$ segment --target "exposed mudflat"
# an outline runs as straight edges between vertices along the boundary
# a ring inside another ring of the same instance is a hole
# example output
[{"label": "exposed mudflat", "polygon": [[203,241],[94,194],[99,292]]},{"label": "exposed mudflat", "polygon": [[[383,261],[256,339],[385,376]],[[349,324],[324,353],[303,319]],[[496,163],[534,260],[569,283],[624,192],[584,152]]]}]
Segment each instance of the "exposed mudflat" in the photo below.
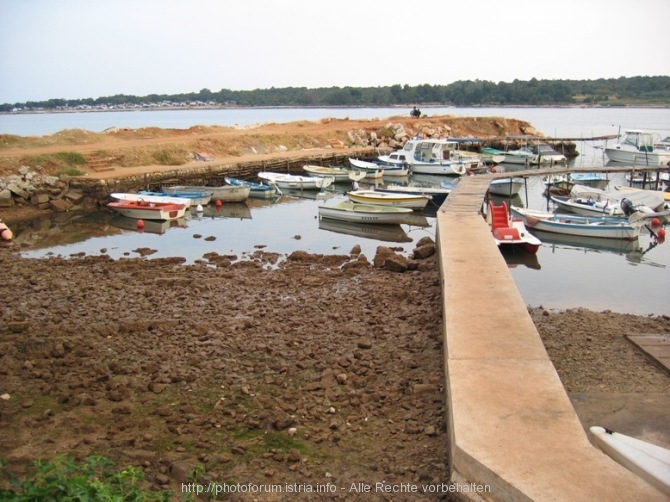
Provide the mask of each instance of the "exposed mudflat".
[{"label": "exposed mudflat", "polygon": [[[186,266],[179,259],[111,261],[104,257],[34,260],[23,259],[8,249],[0,249],[2,316],[0,343],[0,393],[10,397],[0,401],[0,449],[9,469],[20,473],[30,461],[69,451],[82,458],[93,453],[106,455],[121,465],[134,464],[143,467],[149,486],[180,491],[193,468],[201,467],[199,478],[217,483],[323,485],[329,482],[348,487],[353,483],[438,484],[447,478],[448,462],[439,276],[435,256],[413,261],[405,273],[386,270],[379,259],[354,255],[323,256],[295,253],[275,269],[276,255],[257,252],[254,261],[230,263],[230,257],[213,256],[199,264]],[[567,390],[587,404],[584,395],[670,396],[670,377],[640,354],[622,335],[626,332],[670,332],[670,319],[584,311],[548,312],[538,307],[530,310]],[[384,500],[382,495],[345,493],[338,498],[350,500]],[[443,496],[427,493],[394,500],[440,500]],[[293,494],[275,496],[275,500],[315,498]],[[654,433],[670,443],[668,425]],[[253,500],[258,496],[236,494],[230,500]]]}]

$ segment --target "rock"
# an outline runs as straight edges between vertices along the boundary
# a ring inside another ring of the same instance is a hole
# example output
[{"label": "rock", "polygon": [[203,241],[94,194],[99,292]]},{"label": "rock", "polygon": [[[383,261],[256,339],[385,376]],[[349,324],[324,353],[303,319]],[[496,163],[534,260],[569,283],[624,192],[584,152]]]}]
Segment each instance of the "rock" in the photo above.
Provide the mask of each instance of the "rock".
[{"label": "rock", "polygon": [[413,257],[416,259],[425,259],[435,254],[436,248],[434,244],[425,244],[427,245],[420,246],[413,249]]},{"label": "rock", "polygon": [[69,211],[72,205],[71,203],[62,199],[54,199],[50,201],[51,208],[56,212],[65,212]]},{"label": "rock", "polygon": [[35,206],[39,206],[43,204],[47,204],[49,201],[49,196],[46,194],[38,194],[31,197],[30,202],[31,204]]},{"label": "rock", "polygon": [[14,204],[13,196],[11,191],[7,189],[2,189],[4,190],[0,190],[0,207],[12,207]]}]

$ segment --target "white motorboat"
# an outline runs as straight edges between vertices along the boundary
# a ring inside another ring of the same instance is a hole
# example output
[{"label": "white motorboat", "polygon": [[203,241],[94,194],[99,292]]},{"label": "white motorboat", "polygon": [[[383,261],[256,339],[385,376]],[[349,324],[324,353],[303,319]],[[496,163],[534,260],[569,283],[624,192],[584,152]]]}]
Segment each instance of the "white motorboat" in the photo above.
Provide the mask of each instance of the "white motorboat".
[{"label": "white motorboat", "polygon": [[520,192],[524,185],[524,178],[503,178],[492,180],[489,186],[489,193],[495,195],[507,197],[512,197]]},{"label": "white motorboat", "polygon": [[403,149],[390,153],[387,158],[380,156],[379,158],[390,163],[407,163],[413,173],[441,175],[463,175],[472,170],[481,168],[482,162],[478,157],[466,155],[458,149],[458,142],[447,139],[426,139],[414,138],[407,141]]},{"label": "white motorboat", "polygon": [[571,214],[559,214],[511,206],[513,215],[523,219],[525,226],[530,229],[573,236],[606,239],[613,239],[634,240],[638,238],[642,225],[638,223],[632,223],[623,218],[615,218],[596,216],[582,216]]},{"label": "white motorboat", "polygon": [[423,209],[432,198],[422,194],[410,194],[385,192],[374,190],[355,190],[347,193],[348,198],[353,202],[364,204],[380,205],[419,210]]},{"label": "white motorboat", "polygon": [[271,172],[259,172],[258,177],[269,184],[275,185],[281,189],[304,190],[320,190],[329,186],[335,181],[334,176],[320,177],[295,175]]},{"label": "white motorboat", "polygon": [[318,208],[319,217],[349,222],[376,224],[398,224],[402,223],[407,215],[412,213],[412,209],[408,208],[356,203],[347,201],[343,201],[333,206],[329,206],[323,205]]},{"label": "white motorboat", "polygon": [[604,151],[605,155],[613,162],[624,163],[634,166],[638,165],[653,166],[667,166],[670,162],[670,144],[663,142],[659,134],[654,132],[642,130],[627,130],[624,134],[623,139],[619,142],[612,145],[605,146]]},{"label": "white motorboat", "polygon": [[630,212],[635,210],[647,213],[664,210],[664,201],[662,192],[649,190],[631,191],[624,194],[617,191],[607,191],[576,184],[572,188],[569,196],[550,196],[551,200],[564,210],[584,216],[602,216],[623,217],[627,216],[625,208]]}]

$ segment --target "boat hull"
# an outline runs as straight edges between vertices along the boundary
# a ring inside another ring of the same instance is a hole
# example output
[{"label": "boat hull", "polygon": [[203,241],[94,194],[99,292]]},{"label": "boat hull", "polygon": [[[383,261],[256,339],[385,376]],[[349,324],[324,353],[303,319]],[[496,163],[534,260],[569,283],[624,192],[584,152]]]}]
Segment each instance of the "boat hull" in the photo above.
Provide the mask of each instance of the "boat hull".
[{"label": "boat hull", "polygon": [[528,229],[572,236],[605,239],[618,239],[631,241],[638,238],[641,227],[637,225],[633,225],[623,219],[611,218],[562,215],[512,207],[513,215],[522,218]]},{"label": "boat hull", "polygon": [[177,197],[186,198],[190,199],[192,206],[201,205],[206,205],[211,201],[211,196],[209,193],[201,192],[196,192],[188,191],[190,192],[164,191],[160,192],[140,191],[139,190],[138,194],[143,195],[160,196]]},{"label": "boat hull", "polygon": [[595,445],[617,462],[649,483],[667,495],[670,495],[670,450],[635,438],[614,432],[598,426],[594,426],[589,428],[593,436]]},{"label": "boat hull", "polygon": [[421,174],[442,175],[450,176],[459,175],[463,175],[466,173],[469,166],[463,162],[456,162],[449,161],[445,162],[427,163],[419,162],[415,162],[410,165],[413,173]]},{"label": "boat hull", "polygon": [[504,179],[496,180],[492,181],[489,187],[489,193],[492,194],[507,197],[511,197],[518,194],[524,185],[524,179],[515,178],[509,179]]},{"label": "boat hull", "polygon": [[233,202],[243,202],[250,196],[250,188],[241,186],[221,186],[217,187],[203,186],[177,186],[175,187],[164,187],[164,191],[169,192],[173,192],[177,194],[185,192],[201,192],[206,194],[210,194],[210,201]]},{"label": "boat hull", "polygon": [[623,212],[616,202],[607,204],[607,201],[597,201],[581,203],[569,196],[550,196],[551,200],[555,202],[558,206],[567,211],[584,216],[605,216],[624,217]]},{"label": "boat hull", "polygon": [[352,191],[347,193],[348,198],[353,202],[364,204],[382,205],[386,206],[415,209],[420,210],[424,208],[430,200],[430,197],[423,195],[415,195],[394,193],[366,190]]},{"label": "boat hull", "polygon": [[329,186],[335,181],[332,176],[326,177],[301,176],[286,174],[265,172],[258,173],[258,177],[271,184],[275,185],[281,189],[298,190],[320,190]]},{"label": "boat hull", "polygon": [[614,147],[607,147],[603,150],[610,161],[620,163],[637,166],[643,165],[646,166],[666,166],[670,161],[670,152],[639,152],[637,149],[633,150],[627,150],[616,146]]},{"label": "boat hull", "polygon": [[128,193],[113,193],[109,196],[116,201],[144,201],[149,202],[184,204],[187,208],[191,206],[191,199],[185,198],[181,198],[177,196],[157,196]]},{"label": "boat hull", "polygon": [[111,202],[107,204],[108,208],[120,214],[129,218],[148,220],[173,220],[184,217],[186,208],[183,204],[173,204],[169,203],[163,204],[146,202],[142,203],[130,201],[120,201],[118,202]]},{"label": "boat hull", "polygon": [[339,183],[352,181],[351,174],[355,177],[356,173],[352,173],[352,171],[341,167],[326,167],[310,165],[304,165],[303,169],[309,176],[318,177],[333,177],[335,182]]},{"label": "boat hull", "polygon": [[390,185],[383,188],[375,188],[375,191],[385,192],[398,194],[419,195],[427,196],[431,198],[432,203],[440,205],[446,200],[447,196],[451,193],[451,189],[443,188],[429,188],[408,186]]},{"label": "boat hull", "polygon": [[250,190],[249,197],[254,198],[269,199],[277,196],[277,192],[276,188],[272,186],[245,180],[235,178],[225,177],[225,182],[232,186],[248,187]]}]

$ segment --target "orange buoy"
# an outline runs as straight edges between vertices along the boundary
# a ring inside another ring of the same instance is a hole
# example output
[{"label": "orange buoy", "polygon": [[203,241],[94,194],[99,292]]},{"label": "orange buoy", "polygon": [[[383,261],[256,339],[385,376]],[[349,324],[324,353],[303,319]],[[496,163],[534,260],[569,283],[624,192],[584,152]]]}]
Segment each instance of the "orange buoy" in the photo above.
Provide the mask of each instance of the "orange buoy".
[{"label": "orange buoy", "polygon": [[661,224],[660,219],[656,217],[655,217],[651,219],[651,225],[654,227],[659,227]]},{"label": "orange buoy", "polygon": [[219,199],[218,199],[215,201],[215,205],[217,208],[222,206],[222,201]]},{"label": "orange buoy", "polygon": [[144,221],[141,219],[139,219],[136,224],[138,229],[144,229],[145,225]]}]

